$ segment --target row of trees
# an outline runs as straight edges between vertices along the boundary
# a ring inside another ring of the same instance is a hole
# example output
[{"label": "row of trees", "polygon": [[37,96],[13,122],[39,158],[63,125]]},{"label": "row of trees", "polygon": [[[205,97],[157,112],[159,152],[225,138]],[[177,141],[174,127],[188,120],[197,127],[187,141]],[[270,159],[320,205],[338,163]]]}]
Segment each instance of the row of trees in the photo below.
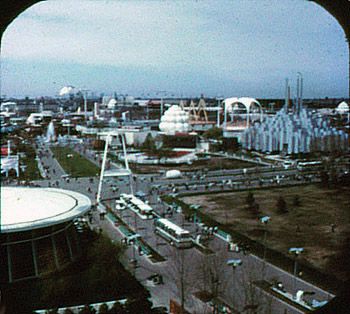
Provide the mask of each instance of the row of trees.
[{"label": "row of trees", "polygon": [[[179,295],[181,308],[184,310],[186,306],[191,306],[195,313],[208,314],[216,314],[221,312],[223,301],[238,310],[253,314],[259,311],[266,313],[271,313],[271,299],[255,287],[254,282],[261,279],[261,271],[257,265],[246,259],[245,265],[239,266],[243,269],[232,270],[227,264],[229,257],[228,252],[218,252],[213,254],[193,256],[188,250],[179,250],[173,249],[169,254],[173,257],[169,260],[171,264],[169,276],[176,286],[176,294]],[[196,304],[190,296],[195,292],[195,294],[204,298],[204,302],[211,301],[212,306],[205,307],[201,306],[196,309]]]}]

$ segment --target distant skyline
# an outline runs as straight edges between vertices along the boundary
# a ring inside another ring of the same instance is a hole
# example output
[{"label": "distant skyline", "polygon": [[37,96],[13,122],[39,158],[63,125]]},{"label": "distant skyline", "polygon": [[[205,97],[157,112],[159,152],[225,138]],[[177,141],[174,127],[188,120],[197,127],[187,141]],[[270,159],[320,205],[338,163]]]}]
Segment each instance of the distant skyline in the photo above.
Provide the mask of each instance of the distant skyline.
[{"label": "distant skyline", "polygon": [[55,96],[63,86],[68,85],[110,95],[114,93],[145,97],[158,95],[182,97],[196,97],[202,94],[208,97],[222,96],[229,97],[283,98],[285,78],[289,77],[294,97],[297,72],[302,72],[304,79],[304,98],[349,97],[349,52],[344,32],[336,20],[324,9],[312,2],[301,0],[291,0],[177,1],[89,1],[53,0],[38,3],[21,14],[5,31],[1,44],[1,75],[0,94],[9,97],[20,97]]}]

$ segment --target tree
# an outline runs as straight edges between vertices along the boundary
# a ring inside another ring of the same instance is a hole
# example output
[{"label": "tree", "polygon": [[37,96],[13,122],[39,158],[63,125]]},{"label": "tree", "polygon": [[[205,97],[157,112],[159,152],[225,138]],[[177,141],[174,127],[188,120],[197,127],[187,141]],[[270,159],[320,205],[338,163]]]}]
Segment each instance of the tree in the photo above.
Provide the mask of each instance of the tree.
[{"label": "tree", "polygon": [[253,193],[250,191],[249,191],[247,196],[246,197],[246,202],[249,208],[251,208],[255,202],[255,199]]},{"label": "tree", "polygon": [[279,196],[278,200],[277,198],[276,207],[278,212],[282,213],[286,213],[288,212],[287,208],[287,204],[285,200],[282,196]]},{"label": "tree", "polygon": [[329,176],[327,171],[323,170],[320,172],[321,186],[324,188],[329,188]]},{"label": "tree", "polygon": [[256,216],[260,215],[261,213],[260,209],[260,205],[258,203],[254,202],[251,206],[250,209],[253,215]]},{"label": "tree", "polygon": [[109,310],[108,314],[124,314],[125,312],[125,310],[122,304],[118,302],[116,302],[112,305],[114,306]]},{"label": "tree", "polygon": [[256,216],[260,214],[260,207],[258,203],[256,201],[252,192],[250,191],[249,191],[246,197],[246,201],[248,208],[254,216]]},{"label": "tree", "polygon": [[104,303],[99,306],[98,314],[108,314],[108,308],[107,304]]},{"label": "tree", "polygon": [[175,283],[177,288],[177,292],[179,296],[181,309],[184,313],[185,308],[185,304],[190,293],[189,293],[193,283],[194,268],[193,270],[194,263],[190,262],[187,257],[188,253],[189,255],[188,250],[172,248],[170,248],[170,254],[172,255],[171,262],[172,262],[171,271],[170,275]]},{"label": "tree", "polygon": [[204,132],[203,137],[207,138],[208,139],[213,139],[218,140],[222,139],[223,133],[223,132],[222,128],[214,127]]},{"label": "tree", "polygon": [[226,262],[228,258],[227,252],[216,253],[208,255],[204,255],[199,262],[198,265],[196,277],[196,281],[201,292],[205,293],[213,301],[213,311],[210,313],[218,313],[218,304],[213,300],[217,300],[219,296],[221,296],[223,292],[227,290],[228,278],[223,270],[223,269],[227,267]]},{"label": "tree", "polygon": [[299,195],[295,195],[293,199],[293,205],[297,207],[301,205],[301,203]]},{"label": "tree", "polygon": [[157,150],[154,139],[153,138],[151,134],[149,133],[146,138],[144,142],[141,147],[143,150],[150,154],[154,154]]}]

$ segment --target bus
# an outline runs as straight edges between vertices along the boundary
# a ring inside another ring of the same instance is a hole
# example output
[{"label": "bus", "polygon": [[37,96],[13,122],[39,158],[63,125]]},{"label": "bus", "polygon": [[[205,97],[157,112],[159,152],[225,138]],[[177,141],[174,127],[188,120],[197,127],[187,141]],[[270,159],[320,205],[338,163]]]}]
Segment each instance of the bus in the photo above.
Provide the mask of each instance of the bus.
[{"label": "bus", "polygon": [[142,219],[153,219],[155,215],[154,211],[153,211],[152,207],[145,202],[131,194],[126,194],[122,193],[120,197],[120,202],[125,204],[125,207],[133,211]]},{"label": "bus", "polygon": [[193,242],[189,231],[183,229],[167,219],[163,218],[160,218],[155,220],[155,233],[161,236],[165,239],[170,242],[170,244],[175,246],[179,248],[189,248],[193,246]]},{"label": "bus", "polygon": [[298,162],[297,165],[297,169],[302,172],[309,172],[307,171],[314,172],[319,171],[323,169],[324,168],[322,162],[320,161],[309,161],[307,162]]}]

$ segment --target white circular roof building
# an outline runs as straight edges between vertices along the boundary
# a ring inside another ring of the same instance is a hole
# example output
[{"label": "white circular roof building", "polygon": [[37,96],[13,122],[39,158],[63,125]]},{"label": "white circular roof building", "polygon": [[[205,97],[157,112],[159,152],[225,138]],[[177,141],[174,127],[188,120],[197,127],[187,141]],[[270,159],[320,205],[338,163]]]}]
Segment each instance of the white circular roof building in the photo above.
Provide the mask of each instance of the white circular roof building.
[{"label": "white circular roof building", "polygon": [[67,190],[51,188],[10,187],[1,187],[1,222],[0,229],[2,233],[23,231],[46,227],[68,221],[72,220],[77,217],[85,214],[91,208],[91,200],[86,196],[79,193]]},{"label": "white circular roof building", "polygon": [[164,115],[161,117],[161,121],[159,125],[159,129],[163,132],[169,134],[174,134],[177,132],[187,132],[190,130],[189,121],[189,117],[188,113],[181,109],[181,107],[177,105],[172,105],[169,109],[165,111]]},{"label": "white circular roof building", "polygon": [[9,187],[1,187],[0,245],[0,282],[14,282],[27,279],[33,279],[61,269],[79,258],[81,254],[81,236],[85,232],[83,226],[79,225],[79,221],[84,221],[84,219],[78,221],[74,219],[87,213],[91,207],[91,201],[87,196],[73,191],[51,188]]}]

